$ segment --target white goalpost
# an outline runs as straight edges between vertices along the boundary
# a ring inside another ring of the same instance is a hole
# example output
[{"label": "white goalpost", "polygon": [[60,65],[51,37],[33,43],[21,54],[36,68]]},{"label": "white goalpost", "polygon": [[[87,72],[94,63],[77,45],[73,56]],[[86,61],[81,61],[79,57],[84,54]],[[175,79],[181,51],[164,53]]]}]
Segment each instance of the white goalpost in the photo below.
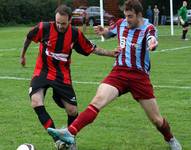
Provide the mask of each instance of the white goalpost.
[{"label": "white goalpost", "polygon": [[[100,0],[100,14],[101,26],[104,27],[104,23],[103,10],[103,0]],[[102,35],[101,37],[101,41],[104,41],[104,37]]]},{"label": "white goalpost", "polygon": [[[173,16],[173,0],[170,0],[170,12],[171,26],[170,24],[171,32],[172,37],[174,35],[174,31]],[[104,22],[103,11],[103,0],[100,0],[100,14],[101,26],[105,27],[104,26]],[[104,41],[104,37],[102,35],[101,40],[102,41]]]},{"label": "white goalpost", "polygon": [[170,11],[171,25],[171,34],[173,37],[174,33],[174,29],[173,18],[173,0],[170,0]]}]

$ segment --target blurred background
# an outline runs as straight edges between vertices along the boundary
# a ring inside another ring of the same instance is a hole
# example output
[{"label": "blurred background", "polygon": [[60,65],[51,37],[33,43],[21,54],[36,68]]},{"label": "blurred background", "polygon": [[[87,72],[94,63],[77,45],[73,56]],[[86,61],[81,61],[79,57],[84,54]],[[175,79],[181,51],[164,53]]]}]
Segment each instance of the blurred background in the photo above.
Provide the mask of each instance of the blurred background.
[{"label": "blurred background", "polygon": [[[81,10],[76,11],[77,13],[79,12],[83,15],[82,10],[86,11],[87,16],[86,17],[86,24],[94,25],[99,23],[99,21],[96,21],[96,13],[98,14],[99,9],[94,6],[99,6],[99,4],[100,0],[0,0],[0,26],[8,25],[23,24],[32,24],[36,23],[40,21],[45,21],[54,20],[54,11],[57,6],[61,4],[65,4],[71,7],[74,12],[75,17],[79,15],[75,13],[76,8],[77,9],[83,9]],[[123,16],[123,4],[125,0],[103,0],[104,11],[105,13],[104,14],[105,24],[112,23],[113,20],[119,18]],[[169,24],[168,19],[169,21],[168,16],[170,16],[170,4],[169,0],[141,0],[144,7],[144,14],[146,17],[146,13],[148,6],[151,6],[152,11],[155,5],[157,5],[160,12],[159,15],[160,19],[162,15],[166,16],[165,24]],[[182,4],[182,0],[174,0],[173,2],[174,16],[175,24],[176,22],[178,9],[180,8]],[[79,20],[75,21],[77,22],[73,21],[73,24],[79,25],[80,24]],[[93,8],[86,9],[91,6],[92,7],[93,5]],[[190,4],[188,4],[188,9],[190,6]],[[108,20],[112,21],[110,22],[106,21]],[[93,17],[91,14],[94,13]],[[160,20],[159,23],[160,25]]]}]

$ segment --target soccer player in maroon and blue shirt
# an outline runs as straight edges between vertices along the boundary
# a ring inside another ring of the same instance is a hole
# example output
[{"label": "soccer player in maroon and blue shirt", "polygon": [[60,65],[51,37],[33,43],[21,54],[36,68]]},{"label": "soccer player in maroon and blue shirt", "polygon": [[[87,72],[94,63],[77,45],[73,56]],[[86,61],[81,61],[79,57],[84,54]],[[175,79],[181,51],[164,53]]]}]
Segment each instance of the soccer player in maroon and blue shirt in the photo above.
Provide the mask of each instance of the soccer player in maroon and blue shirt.
[{"label": "soccer player in maroon and blue shirt", "polygon": [[[105,56],[116,57],[118,52],[116,51],[107,51],[103,49],[97,47],[86,38],[80,30],[76,28],[71,26],[70,22],[71,16],[71,9],[65,5],[61,5],[56,9],[55,14],[55,21],[51,22],[41,22],[36,26],[31,29],[27,35],[23,48],[21,52],[21,63],[24,67],[26,63],[25,55],[27,50],[29,46],[32,41],[40,44],[39,49],[39,53],[36,61],[36,65],[31,82],[29,92],[31,100],[31,104],[35,111],[41,123],[44,127],[46,129],[50,127],[55,128],[54,122],[45,108],[44,103],[44,98],[47,90],[50,86],[53,90],[53,98],[57,105],[64,109],[68,115],[68,127],[74,120],[78,115],[76,95],[73,88],[71,79],[70,68],[72,49],[74,49],[78,53],[87,56],[92,53]],[[64,145],[57,137],[53,137],[56,143],[57,149],[62,149]]]},{"label": "soccer player in maroon and blue shirt", "polygon": [[85,111],[82,112],[68,128],[62,129],[56,129],[48,128],[48,131],[51,135],[56,136],[61,140],[70,144],[75,142],[74,139],[75,135],[84,127],[93,122],[98,115],[99,111],[120,95],[130,92],[135,100],[139,103],[144,110],[150,121],[155,125],[159,132],[163,135],[165,140],[169,145],[171,150],[182,150],[181,146],[177,139],[173,135],[170,129],[170,127],[166,119],[161,116],[154,94],[154,90],[149,77],[150,65],[149,51],[155,50],[158,44],[156,35],[156,31],[155,27],[142,17],[143,9],[141,3],[137,0],[129,0],[124,3],[125,8],[124,11],[125,19],[121,19],[114,25],[110,28],[104,28],[100,26],[95,27],[95,32],[100,35],[104,35],[106,37],[110,37],[117,36],[120,53],[116,59],[114,66],[112,70],[108,76],[104,79],[98,88],[95,96],[88,106]]}]

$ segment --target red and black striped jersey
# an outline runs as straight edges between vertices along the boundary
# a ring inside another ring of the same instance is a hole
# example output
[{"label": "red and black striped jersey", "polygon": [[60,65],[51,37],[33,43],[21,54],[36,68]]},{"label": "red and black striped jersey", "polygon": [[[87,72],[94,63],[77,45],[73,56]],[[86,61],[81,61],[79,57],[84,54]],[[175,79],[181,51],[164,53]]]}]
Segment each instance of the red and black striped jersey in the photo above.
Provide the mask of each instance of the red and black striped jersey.
[{"label": "red and black striped jersey", "polygon": [[65,33],[58,32],[56,26],[55,22],[40,22],[37,26],[33,27],[29,32],[27,36],[28,39],[40,44],[38,57],[36,61],[36,65],[34,70],[33,77],[38,76],[42,74],[49,80],[57,80],[58,82],[62,82],[66,84],[71,84],[70,66],[71,60],[72,49],[75,49],[75,51],[83,55],[87,56],[94,51],[94,50],[96,46],[87,39],[80,30],[76,28],[69,25]]}]

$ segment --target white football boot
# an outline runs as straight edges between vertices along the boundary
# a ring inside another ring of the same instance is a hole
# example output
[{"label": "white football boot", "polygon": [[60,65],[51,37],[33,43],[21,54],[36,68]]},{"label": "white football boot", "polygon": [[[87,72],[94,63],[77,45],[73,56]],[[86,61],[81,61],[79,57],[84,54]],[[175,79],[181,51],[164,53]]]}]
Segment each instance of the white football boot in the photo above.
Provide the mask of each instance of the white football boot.
[{"label": "white football boot", "polygon": [[173,138],[172,137],[168,143],[170,147],[170,150],[182,150],[182,147],[178,140],[174,137]]},{"label": "white football boot", "polygon": [[57,140],[55,143],[56,150],[68,150],[69,148],[69,146],[67,144],[60,140]]}]

